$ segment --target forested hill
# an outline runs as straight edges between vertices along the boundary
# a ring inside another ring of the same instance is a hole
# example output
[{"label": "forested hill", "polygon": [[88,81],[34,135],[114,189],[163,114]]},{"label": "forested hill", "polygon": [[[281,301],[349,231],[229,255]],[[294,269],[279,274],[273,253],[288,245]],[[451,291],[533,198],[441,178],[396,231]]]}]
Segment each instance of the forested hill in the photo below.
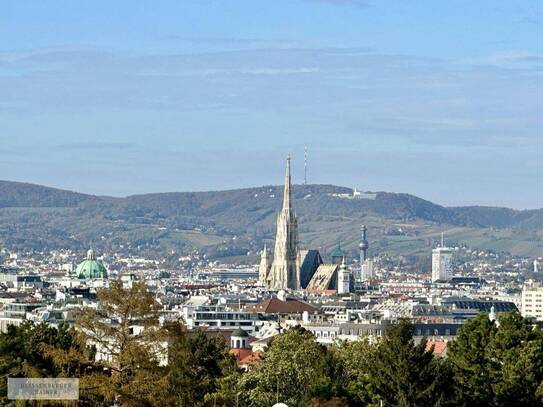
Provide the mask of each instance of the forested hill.
[{"label": "forested hill", "polygon": [[[258,249],[264,240],[273,238],[275,216],[281,205],[282,186],[268,186],[224,191],[164,193],[137,195],[121,198],[94,196],[29,184],[5,181],[0,181],[0,241],[8,247],[45,249],[58,248],[82,249],[91,244],[98,248],[116,250],[127,249],[147,251],[200,248],[214,255],[234,255]],[[416,238],[423,247],[428,238],[437,233],[438,225],[453,229],[451,237],[459,231],[493,228],[510,230],[514,234],[536,233],[543,225],[543,210],[519,211],[505,208],[483,207],[444,207],[408,194],[380,192],[353,199],[336,195],[353,193],[350,188],[327,185],[297,185],[293,187],[294,205],[299,218],[301,240],[303,245],[315,247],[331,247],[341,240],[346,246],[355,245],[360,224],[369,224],[371,239],[378,241],[381,249],[386,248],[388,236],[392,240]],[[408,250],[421,250],[415,245]]]}]

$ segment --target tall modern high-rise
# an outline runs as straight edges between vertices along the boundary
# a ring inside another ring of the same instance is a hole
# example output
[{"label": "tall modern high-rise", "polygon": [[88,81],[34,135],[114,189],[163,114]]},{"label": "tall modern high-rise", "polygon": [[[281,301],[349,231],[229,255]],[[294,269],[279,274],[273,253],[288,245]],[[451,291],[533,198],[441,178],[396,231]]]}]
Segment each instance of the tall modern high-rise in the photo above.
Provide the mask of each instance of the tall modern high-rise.
[{"label": "tall modern high-rise", "polygon": [[440,247],[436,248],[432,251],[432,282],[441,281],[445,281],[449,280],[452,276],[452,271],[453,266],[452,264],[453,250],[444,246],[443,233],[441,239],[441,243]]},{"label": "tall modern high-rise", "polygon": [[286,170],[283,199],[283,207],[277,218],[277,227],[275,243],[274,258],[268,277],[268,287],[274,289],[300,289],[300,279],[299,270],[297,262],[298,250],[298,228],[296,216],[292,207],[291,186],[291,160],[289,154],[286,164]]}]

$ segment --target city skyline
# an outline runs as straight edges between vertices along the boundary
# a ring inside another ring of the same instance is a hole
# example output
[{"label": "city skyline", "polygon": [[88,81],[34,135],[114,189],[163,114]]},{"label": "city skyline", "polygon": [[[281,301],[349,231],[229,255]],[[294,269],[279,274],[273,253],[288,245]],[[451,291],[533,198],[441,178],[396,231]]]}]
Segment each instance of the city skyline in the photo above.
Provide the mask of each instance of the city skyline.
[{"label": "city skyline", "polygon": [[543,3],[503,0],[387,0],[92,0],[3,1],[0,11],[0,404],[194,407],[439,406],[543,406],[543,192],[540,187],[543,150]]},{"label": "city skyline", "polygon": [[543,194],[538,187],[541,170],[542,86],[543,47],[540,43],[542,6],[526,2],[510,3],[445,1],[438,8],[428,1],[409,6],[400,2],[301,0],[273,2],[234,1],[227,5],[212,1],[163,2],[152,7],[149,2],[95,2],[92,7],[59,1],[31,5],[7,0],[0,7],[0,135],[0,179],[34,183],[94,194],[120,196],[150,192],[220,190],[281,183],[280,164],[288,152],[293,153],[293,182],[303,183],[303,147],[309,146],[309,183],[344,185],[361,189],[409,193],[445,205],[485,205],[530,208],[543,208]]}]

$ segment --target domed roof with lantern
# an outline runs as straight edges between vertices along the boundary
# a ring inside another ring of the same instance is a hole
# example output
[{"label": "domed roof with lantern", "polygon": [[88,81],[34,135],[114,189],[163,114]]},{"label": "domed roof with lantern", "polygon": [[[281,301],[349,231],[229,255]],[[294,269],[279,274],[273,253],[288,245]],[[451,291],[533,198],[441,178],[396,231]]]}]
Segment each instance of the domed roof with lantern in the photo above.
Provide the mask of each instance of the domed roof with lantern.
[{"label": "domed roof with lantern", "polygon": [[96,259],[94,252],[91,248],[87,253],[86,259],[77,266],[75,274],[77,278],[82,279],[105,279],[109,276],[107,270],[101,261]]}]

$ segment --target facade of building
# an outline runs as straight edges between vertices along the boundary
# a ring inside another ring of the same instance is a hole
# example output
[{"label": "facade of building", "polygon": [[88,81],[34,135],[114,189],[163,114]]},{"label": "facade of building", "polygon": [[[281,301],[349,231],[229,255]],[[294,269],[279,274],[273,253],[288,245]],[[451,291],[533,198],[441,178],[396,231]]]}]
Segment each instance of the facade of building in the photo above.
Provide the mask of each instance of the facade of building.
[{"label": "facade of building", "polygon": [[27,318],[27,314],[38,308],[42,307],[46,304],[36,303],[21,303],[16,302],[4,304],[0,313],[0,332],[3,333],[7,332],[9,325],[20,326]]},{"label": "facade of building", "polygon": [[373,265],[373,261],[368,259],[366,259],[362,264],[361,269],[362,277],[362,281],[369,281],[374,279],[375,278]]},{"label": "facade of building", "polygon": [[351,273],[344,261],[341,264],[338,273],[337,294],[345,294],[350,292],[351,278]]},{"label": "facade of building", "polygon": [[530,318],[535,318],[536,320],[543,321],[543,287],[541,283],[535,282],[529,282],[524,285],[522,292],[521,299],[521,312],[523,317]]},{"label": "facade of building", "polygon": [[43,282],[41,276],[29,274],[4,273],[0,273],[0,283],[4,284],[7,288],[13,288],[17,290],[24,290],[28,288],[34,288],[39,289],[44,287]]},{"label": "facade of building", "polygon": [[214,329],[233,330],[231,329],[241,328],[250,333],[257,332],[260,325],[258,315],[254,313],[233,309],[224,305],[201,305],[194,308],[187,307],[183,307],[183,317],[189,329],[195,329],[203,327],[209,327]]},{"label": "facade of building", "polygon": [[445,281],[449,280],[452,276],[452,268],[453,250],[449,248],[441,246],[442,247],[435,248],[432,252],[432,282],[441,281]]}]

